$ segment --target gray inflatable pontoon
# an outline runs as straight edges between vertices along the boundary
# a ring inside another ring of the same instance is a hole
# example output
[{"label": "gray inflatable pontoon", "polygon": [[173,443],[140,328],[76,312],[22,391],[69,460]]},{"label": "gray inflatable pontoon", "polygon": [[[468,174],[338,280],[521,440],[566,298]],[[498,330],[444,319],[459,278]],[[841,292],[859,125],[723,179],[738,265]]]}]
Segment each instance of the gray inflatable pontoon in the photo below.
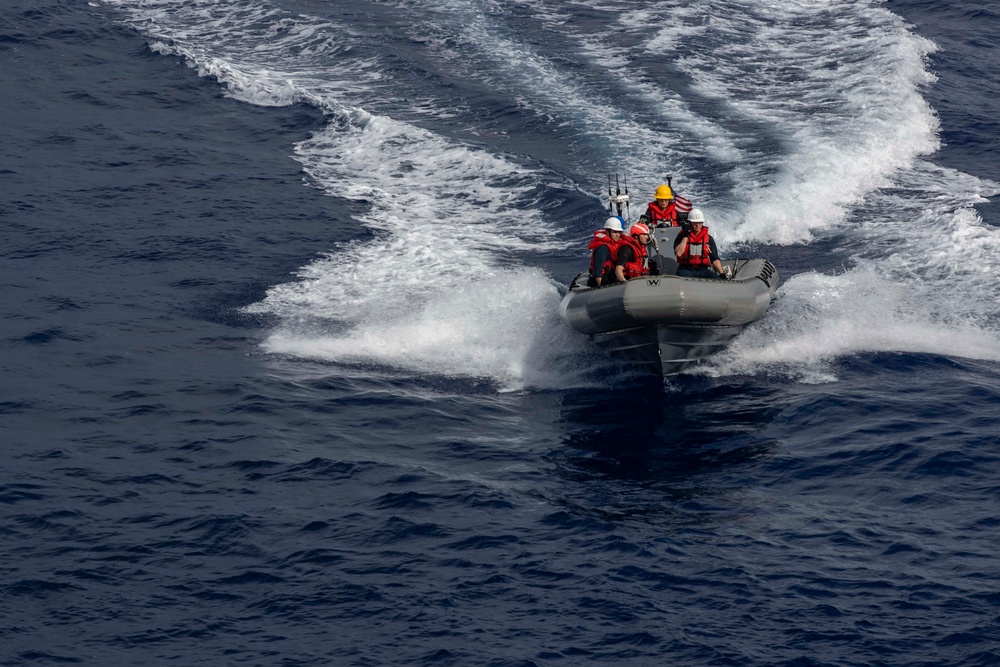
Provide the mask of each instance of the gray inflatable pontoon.
[{"label": "gray inflatable pontoon", "polygon": [[776,268],[765,259],[732,259],[721,261],[732,272],[733,280],[683,278],[675,275],[677,264],[673,254],[673,242],[681,228],[659,227],[651,230],[656,247],[650,246],[650,258],[655,259],[660,275],[650,275],[601,288],[587,287],[588,273],[584,272],[574,279],[560,306],[560,314],[569,326],[578,332],[589,335],[596,344],[615,356],[644,371],[665,376],[680,373],[729,344],[748,324],[761,318],[768,310],[779,280]]}]

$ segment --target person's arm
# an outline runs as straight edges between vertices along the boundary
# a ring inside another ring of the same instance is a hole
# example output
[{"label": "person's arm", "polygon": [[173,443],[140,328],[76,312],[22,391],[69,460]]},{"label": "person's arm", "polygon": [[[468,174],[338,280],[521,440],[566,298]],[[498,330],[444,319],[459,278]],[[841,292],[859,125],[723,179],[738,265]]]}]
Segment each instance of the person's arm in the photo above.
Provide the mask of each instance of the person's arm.
[{"label": "person's arm", "polygon": [[597,287],[601,287],[603,276],[603,267],[610,257],[610,251],[607,246],[603,245],[595,249],[594,256],[594,276]]},{"label": "person's arm", "polygon": [[720,277],[725,278],[724,270],[721,261],[719,257],[716,243],[713,237],[709,236],[710,252],[710,260],[713,266]]},{"label": "person's arm", "polygon": [[639,218],[638,222],[648,225],[650,225],[651,217],[650,212],[650,208],[648,205],[646,211]]},{"label": "person's arm", "polygon": [[634,252],[631,246],[623,244],[619,249],[615,270],[615,276],[618,282],[625,282],[626,280],[624,273],[624,265],[628,262],[632,260]]},{"label": "person's arm", "polygon": [[678,235],[674,248],[675,255],[678,260],[682,258],[686,251],[688,242],[687,232],[681,231]]}]

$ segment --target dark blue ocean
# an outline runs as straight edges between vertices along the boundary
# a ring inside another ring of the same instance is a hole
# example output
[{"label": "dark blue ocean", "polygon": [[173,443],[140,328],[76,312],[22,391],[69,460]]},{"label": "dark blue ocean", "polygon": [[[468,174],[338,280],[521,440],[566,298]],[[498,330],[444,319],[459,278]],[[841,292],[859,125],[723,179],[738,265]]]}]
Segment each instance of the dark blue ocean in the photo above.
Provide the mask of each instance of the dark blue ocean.
[{"label": "dark blue ocean", "polygon": [[[0,13],[0,374],[0,665],[379,665],[992,666],[1000,663],[1000,13],[974,0],[4,0]],[[608,172],[628,175],[633,221],[664,176],[703,209],[724,256],[767,256],[783,276],[775,304],[729,350],[687,374],[660,381],[633,374],[560,322],[557,305],[567,282],[587,265],[586,240],[603,221]]]}]

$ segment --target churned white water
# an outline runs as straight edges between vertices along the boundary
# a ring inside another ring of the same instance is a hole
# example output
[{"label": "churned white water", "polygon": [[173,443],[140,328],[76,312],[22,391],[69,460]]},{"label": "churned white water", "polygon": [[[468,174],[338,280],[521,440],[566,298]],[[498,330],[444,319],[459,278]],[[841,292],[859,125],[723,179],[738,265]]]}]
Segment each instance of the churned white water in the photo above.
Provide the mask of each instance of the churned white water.
[{"label": "churned white water", "polygon": [[[278,323],[264,345],[269,352],[339,362],[401,368],[435,374],[493,378],[504,386],[557,384],[566,357],[589,349],[585,339],[566,330],[557,319],[559,294],[537,253],[565,249],[565,232],[544,213],[544,199],[567,188],[590,191],[606,171],[626,171],[639,201],[672,170],[705,213],[724,253],[767,252],[768,246],[816,245],[845,258],[836,271],[788,273],[772,311],[709,367],[716,374],[787,370],[810,382],[830,377],[825,366],[838,357],[865,352],[920,352],[999,359],[998,230],[983,224],[974,207],[1000,187],[924,160],[939,147],[937,116],[921,93],[933,79],[926,58],[936,48],[878,2],[707,0],[651,3],[597,0],[581,2],[457,0],[385,3],[412,18],[411,40],[452,76],[489,89],[572,136],[563,164],[540,165],[532,155],[501,152],[412,121],[421,115],[446,126],[455,111],[431,89],[411,103],[405,118],[376,111],[379,101],[393,96],[395,71],[363,26],[289,13],[267,3],[107,0],[150,38],[153,49],[180,55],[239,100],[260,105],[314,104],[328,115],[327,126],[291,149],[317,188],[358,204],[355,224],[371,232],[359,241],[320,244],[292,281],[275,286],[250,311],[277,315]],[[578,63],[547,55],[547,38],[575,43]],[[573,9],[586,8],[587,21],[573,20]]]}]

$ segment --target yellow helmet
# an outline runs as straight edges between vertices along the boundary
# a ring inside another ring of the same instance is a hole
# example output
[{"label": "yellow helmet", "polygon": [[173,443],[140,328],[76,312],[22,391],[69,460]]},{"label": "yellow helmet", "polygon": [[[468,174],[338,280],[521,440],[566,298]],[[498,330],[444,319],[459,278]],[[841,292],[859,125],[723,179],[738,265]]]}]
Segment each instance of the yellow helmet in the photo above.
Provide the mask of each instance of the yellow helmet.
[{"label": "yellow helmet", "polygon": [[668,185],[662,184],[656,188],[654,199],[673,199],[673,196],[671,188]]}]

